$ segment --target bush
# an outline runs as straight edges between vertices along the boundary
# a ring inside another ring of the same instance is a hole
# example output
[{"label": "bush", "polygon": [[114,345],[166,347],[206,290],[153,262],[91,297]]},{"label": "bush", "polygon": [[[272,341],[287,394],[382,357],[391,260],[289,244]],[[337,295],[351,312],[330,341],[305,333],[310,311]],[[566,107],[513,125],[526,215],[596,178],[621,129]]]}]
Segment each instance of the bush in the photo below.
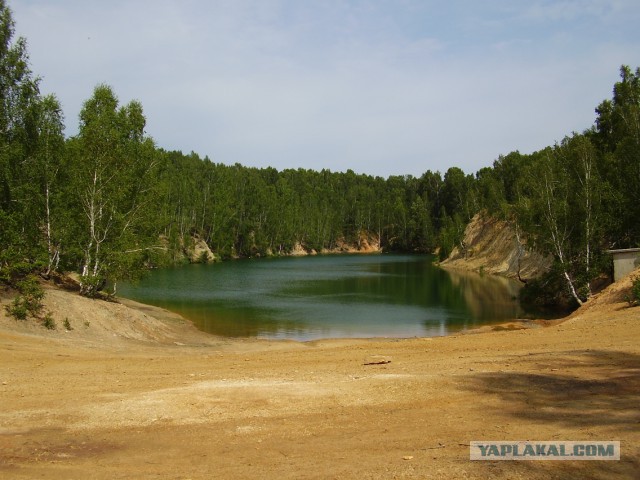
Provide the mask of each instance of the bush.
[{"label": "bush", "polygon": [[39,314],[43,307],[42,300],[44,299],[45,293],[37,278],[37,277],[30,275],[17,284],[18,289],[24,298],[29,313],[35,316]]},{"label": "bush", "polygon": [[21,280],[16,283],[16,288],[20,293],[13,301],[10,305],[5,307],[8,314],[19,320],[24,320],[30,315],[34,317],[39,316],[43,308],[42,300],[46,294],[35,276],[30,275]]},{"label": "bush", "polygon": [[56,329],[56,325],[51,313],[47,313],[44,318],[43,321],[43,326],[48,329],[50,330],[54,330]]},{"label": "bush", "polygon": [[94,298],[98,297],[100,292],[106,284],[106,279],[100,276],[86,275],[88,276],[81,276],[80,279],[81,288],[80,291],[81,295],[90,298]]},{"label": "bush", "polygon": [[14,286],[19,283],[18,279],[24,279],[29,277],[31,273],[37,270],[42,265],[38,264],[25,262],[15,262],[8,265],[0,266],[0,283]]},{"label": "bush", "polygon": [[526,309],[539,312],[542,314],[553,313],[566,313],[574,309],[578,306],[574,299],[570,296],[565,282],[559,272],[553,269],[537,279],[529,280],[520,292],[520,299],[521,303]]},{"label": "bush", "polygon": [[4,307],[9,315],[13,317],[17,320],[26,320],[28,315],[28,311],[22,296],[17,296],[10,305]]}]

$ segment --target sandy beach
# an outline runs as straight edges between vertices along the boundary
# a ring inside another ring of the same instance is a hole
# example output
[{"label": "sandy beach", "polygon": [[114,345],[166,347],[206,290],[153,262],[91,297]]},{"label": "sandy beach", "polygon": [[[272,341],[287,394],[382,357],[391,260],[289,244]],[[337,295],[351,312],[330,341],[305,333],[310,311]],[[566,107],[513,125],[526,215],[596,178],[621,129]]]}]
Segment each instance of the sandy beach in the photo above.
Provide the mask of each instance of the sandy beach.
[{"label": "sandy beach", "polygon": [[[611,286],[564,321],[549,326],[512,324],[453,336],[433,338],[317,341],[308,343],[225,339],[203,334],[181,318],[163,310],[126,301],[121,304],[87,300],[71,293],[48,289],[46,303],[58,326],[55,331],[0,315],[0,479],[184,479],[430,479],[511,479],[638,478],[640,463],[640,307],[630,308],[624,298],[629,281]],[[469,442],[475,440],[621,441],[621,461],[507,462],[469,461]],[[65,318],[74,330],[64,331]]]}]

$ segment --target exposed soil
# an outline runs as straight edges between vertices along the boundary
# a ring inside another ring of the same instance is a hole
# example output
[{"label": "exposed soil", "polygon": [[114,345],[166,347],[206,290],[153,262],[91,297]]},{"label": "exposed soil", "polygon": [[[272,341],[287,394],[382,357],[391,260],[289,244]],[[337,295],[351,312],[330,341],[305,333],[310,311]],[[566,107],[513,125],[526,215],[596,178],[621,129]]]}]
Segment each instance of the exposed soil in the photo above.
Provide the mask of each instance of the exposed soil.
[{"label": "exposed soil", "polygon": [[443,267],[481,272],[525,280],[536,278],[549,271],[552,263],[552,257],[544,256],[527,246],[523,238],[519,238],[514,229],[506,222],[492,217],[484,212],[480,212],[474,216],[467,226],[465,230],[462,242],[465,248],[455,247],[447,259],[442,262]]},{"label": "exposed soil", "polygon": [[[638,478],[640,464],[640,307],[630,308],[624,299],[629,282],[611,286],[564,322],[528,329],[515,322],[474,334],[400,340],[336,340],[305,343],[230,340],[204,335],[176,316],[162,310],[129,302],[125,305],[87,300],[67,292],[49,290],[46,302],[59,327],[53,332],[31,322],[17,322],[0,312],[0,478],[129,479],[247,479],[356,478],[511,479]],[[622,461],[546,462],[470,462],[468,443],[472,440],[620,440]],[[74,330],[66,332],[62,326],[65,317]]]}]

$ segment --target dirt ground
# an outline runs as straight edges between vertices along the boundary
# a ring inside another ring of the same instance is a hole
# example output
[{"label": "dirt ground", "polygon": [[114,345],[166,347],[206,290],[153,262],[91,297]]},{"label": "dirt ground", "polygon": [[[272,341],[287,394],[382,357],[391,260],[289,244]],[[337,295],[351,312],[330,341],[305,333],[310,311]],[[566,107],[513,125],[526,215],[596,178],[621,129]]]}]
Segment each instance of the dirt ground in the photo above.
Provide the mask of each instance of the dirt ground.
[{"label": "dirt ground", "polygon": [[[0,315],[0,479],[316,479],[509,479],[640,478],[640,307],[628,308],[621,285],[606,290],[566,321],[545,327],[534,324],[524,329],[518,324],[447,337],[398,340],[334,340],[305,343],[227,340],[203,334],[172,314],[128,301],[126,305],[90,301],[60,290],[49,290],[46,302],[58,325],[55,331]],[[621,441],[621,461],[545,462],[541,461],[493,462],[468,460],[471,440],[562,440]],[[390,364],[368,364],[379,360],[382,355]],[[65,318],[73,330],[63,329]]]}]

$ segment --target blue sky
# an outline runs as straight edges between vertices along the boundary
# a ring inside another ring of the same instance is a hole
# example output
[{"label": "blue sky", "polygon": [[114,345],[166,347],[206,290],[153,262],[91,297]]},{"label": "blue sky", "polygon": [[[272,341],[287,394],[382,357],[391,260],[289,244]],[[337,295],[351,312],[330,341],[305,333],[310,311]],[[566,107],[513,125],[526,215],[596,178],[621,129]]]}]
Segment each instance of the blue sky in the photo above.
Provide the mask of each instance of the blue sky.
[{"label": "blue sky", "polygon": [[80,108],[99,82],[111,85],[123,104],[133,99],[141,101],[147,117],[147,131],[160,147],[207,155],[215,162],[263,167],[349,170],[376,175],[411,175],[458,166],[470,174],[515,149],[527,153],[554,143],[573,131],[581,131],[593,125],[597,103],[610,96],[620,65],[640,66],[640,3],[636,0],[509,0],[463,1],[231,0],[110,0],[9,0],[18,34],[27,38],[33,71],[42,77],[42,92],[56,94],[64,107],[68,135],[76,134]]}]

